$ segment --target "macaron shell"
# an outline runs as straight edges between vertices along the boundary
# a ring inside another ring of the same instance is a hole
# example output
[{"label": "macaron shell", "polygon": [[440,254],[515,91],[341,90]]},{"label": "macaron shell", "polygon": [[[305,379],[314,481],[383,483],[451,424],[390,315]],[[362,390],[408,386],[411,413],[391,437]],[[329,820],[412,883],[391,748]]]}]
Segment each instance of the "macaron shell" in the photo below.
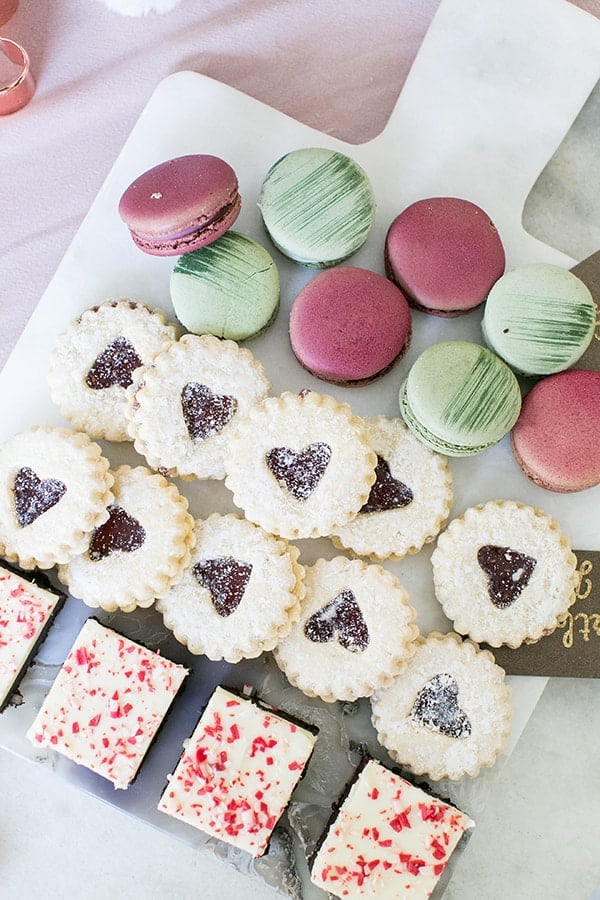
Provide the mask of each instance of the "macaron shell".
[{"label": "macaron shell", "polygon": [[278,311],[280,283],[278,271],[273,259],[265,248],[246,236],[234,231],[229,231],[218,240],[203,248],[181,256],[173,268],[170,283],[171,300],[177,318],[186,329],[195,334],[211,334],[237,342],[255,336],[271,324]]},{"label": "macaron shell", "polygon": [[303,288],[294,301],[290,314],[289,331],[292,349],[299,362],[315,376],[327,381],[346,385],[366,383],[384,374],[407,349],[411,334],[411,315],[409,306],[401,291],[380,274],[360,268],[347,266],[328,270],[319,274]]},{"label": "macaron shell", "polygon": [[493,287],[486,302],[482,326],[484,341],[516,371],[525,375],[547,375],[562,371],[575,364],[590,344],[595,329],[596,313],[593,297],[586,285],[573,273],[556,265],[542,263],[525,265],[504,274]]},{"label": "macaron shell", "polygon": [[521,404],[520,388],[516,378],[510,369],[499,357],[480,345],[464,341],[450,341],[432,345],[417,358],[401,388],[400,395],[401,412],[409,428],[432,449],[453,456],[473,455],[495,444],[510,431],[517,419]]},{"label": "macaron shell", "polygon": [[514,455],[523,471],[534,483],[549,490],[566,493],[588,489],[600,483],[600,372],[580,369],[574,369],[541,379],[524,398],[520,416],[511,434],[511,441]]},{"label": "macaron shell", "polygon": [[273,165],[264,179],[259,200],[259,204],[265,227],[275,246],[285,255],[299,263],[311,267],[325,268],[339,263],[357,251],[367,238],[375,217],[375,200],[370,182],[366,174],[356,162],[339,152],[318,148],[305,148],[288,153]]},{"label": "macaron shell", "polygon": [[436,197],[415,202],[396,217],[388,230],[385,245],[385,266],[387,275],[406,293],[412,305],[425,312],[442,316],[457,316],[468,312],[483,303],[492,285],[505,271],[505,253],[499,234],[487,213],[474,203],[460,198],[448,197]]},{"label": "macaron shell", "polygon": [[139,176],[124,192],[119,203],[119,214],[130,230],[132,238],[139,248],[152,255],[178,255],[205,245],[217,239],[233,224],[239,214],[241,206],[237,176],[230,165],[219,157],[195,154],[169,160],[158,165]]}]

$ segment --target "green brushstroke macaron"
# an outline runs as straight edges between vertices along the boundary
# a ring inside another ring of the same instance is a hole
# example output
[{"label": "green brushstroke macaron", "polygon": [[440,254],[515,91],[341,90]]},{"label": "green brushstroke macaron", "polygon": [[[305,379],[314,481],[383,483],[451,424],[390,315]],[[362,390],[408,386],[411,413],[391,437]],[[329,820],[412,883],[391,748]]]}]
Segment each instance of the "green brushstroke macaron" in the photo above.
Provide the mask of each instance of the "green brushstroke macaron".
[{"label": "green brushstroke macaron", "polygon": [[280,287],[279,273],[273,259],[266,249],[250,238],[237,232],[229,231],[212,244],[181,256],[172,270],[170,285],[171,299],[177,319],[190,332],[196,334],[212,334],[221,338],[239,341],[256,336],[267,328],[275,318],[278,310]]},{"label": "green brushstroke macaron", "polygon": [[356,162],[340,152],[319,148],[305,148],[290,152],[277,161],[267,173],[262,186],[259,204],[265,227],[273,243],[282,253],[296,262],[309,267],[326,268],[345,260],[359,249],[365,241],[373,224],[375,213],[375,200],[371,184],[365,172]]},{"label": "green brushstroke macaron", "polygon": [[465,341],[450,341],[432,345],[417,358],[401,387],[399,399],[402,417],[413,433],[432,450],[449,456],[458,457],[474,455],[493,446],[507,434],[517,420],[521,406],[521,395],[519,385],[513,372],[499,357],[483,346]]},{"label": "green brushstroke macaron", "polygon": [[524,265],[505,273],[493,286],[486,301],[482,326],[485,343],[517,372],[529,376],[543,376],[565,370],[577,362],[591,342],[595,327],[596,311],[592,295],[584,282],[571,272],[556,265],[542,263]]}]

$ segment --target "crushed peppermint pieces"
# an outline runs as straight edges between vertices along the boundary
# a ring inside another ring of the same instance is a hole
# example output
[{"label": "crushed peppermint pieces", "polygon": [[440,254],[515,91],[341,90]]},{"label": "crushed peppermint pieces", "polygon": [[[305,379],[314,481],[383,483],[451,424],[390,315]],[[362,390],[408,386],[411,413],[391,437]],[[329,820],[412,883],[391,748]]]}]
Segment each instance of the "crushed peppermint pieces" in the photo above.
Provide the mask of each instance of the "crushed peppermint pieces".
[{"label": "crushed peppermint pieces", "polygon": [[236,847],[243,849],[255,857],[261,856],[266,849],[271,835],[312,752],[316,738],[312,731],[265,710],[252,701],[218,686],[209,701],[159,802],[158,809]]},{"label": "crushed peppermint pieces", "polygon": [[0,566],[0,711],[7,704],[34,650],[50,621],[64,601],[64,594],[45,590],[8,569]]},{"label": "crushed peppermint pieces", "polygon": [[360,771],[312,861],[311,882],[336,897],[369,897],[396,900],[410,896],[411,900],[429,897],[463,833],[474,824],[465,814],[445,803],[432,797],[374,760],[370,760]]},{"label": "crushed peppermint pieces", "polygon": [[112,782],[115,788],[127,788],[135,776],[142,761],[187,673],[185,667],[172,662],[111,630],[93,619],[88,619],[81,630],[27,735],[33,746],[51,747],[76,763],[84,766]]}]

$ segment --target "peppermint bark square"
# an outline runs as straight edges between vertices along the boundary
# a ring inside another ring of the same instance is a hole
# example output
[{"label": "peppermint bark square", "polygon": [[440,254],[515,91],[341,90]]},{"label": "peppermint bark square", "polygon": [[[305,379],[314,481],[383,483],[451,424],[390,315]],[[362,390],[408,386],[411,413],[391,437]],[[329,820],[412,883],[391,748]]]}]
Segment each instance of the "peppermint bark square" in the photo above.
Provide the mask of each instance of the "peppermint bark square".
[{"label": "peppermint bark square", "polygon": [[9,705],[10,700],[52,621],[63,604],[66,597],[63,593],[45,588],[34,583],[31,579],[22,576],[8,567],[0,566],[0,712]]},{"label": "peppermint bark square", "polygon": [[132,641],[93,619],[88,619],[81,630],[27,735],[32,745],[51,748],[112,782],[115,788],[127,788],[134,778],[187,673],[187,669]]},{"label": "peppermint bark square", "polygon": [[359,771],[317,850],[311,865],[311,882],[336,897],[353,898],[364,897],[419,900],[430,896],[463,833],[474,824],[464,813],[423,791],[374,760],[369,760]]},{"label": "peppermint bark square", "polygon": [[316,741],[316,735],[309,726],[303,726],[262,707],[258,703],[217,686],[186,747],[182,756],[159,802],[158,809],[256,857],[264,854],[273,830],[289,801],[291,794],[304,771]]}]

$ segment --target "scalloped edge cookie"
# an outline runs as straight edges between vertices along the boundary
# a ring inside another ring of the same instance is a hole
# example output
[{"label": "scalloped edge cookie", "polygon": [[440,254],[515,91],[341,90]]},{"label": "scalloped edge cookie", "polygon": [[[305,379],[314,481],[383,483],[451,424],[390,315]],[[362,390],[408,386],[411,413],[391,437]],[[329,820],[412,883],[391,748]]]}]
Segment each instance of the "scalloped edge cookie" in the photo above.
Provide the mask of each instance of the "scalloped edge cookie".
[{"label": "scalloped edge cookie", "polygon": [[349,701],[368,696],[391,682],[404,668],[416,648],[415,640],[419,633],[415,621],[416,615],[405,589],[394,575],[379,565],[339,556],[331,560],[321,559],[306,569],[304,578],[306,593],[300,616],[289,635],[279,642],[274,651],[275,660],[290,682],[310,697],[320,697],[327,702],[339,700]]},{"label": "scalloped edge cookie", "polygon": [[475,643],[452,632],[446,635],[433,632],[417,640],[416,651],[403,672],[388,688],[377,692],[371,697],[372,721],[380,742],[393,759],[417,775],[427,775],[435,781],[445,778],[456,780],[466,775],[476,777],[482,768],[492,766],[505,746],[510,735],[512,719],[511,689],[505,678],[505,671],[496,664],[491,652],[479,648]]},{"label": "scalloped edge cookie", "polygon": [[270,393],[271,386],[261,362],[247,349],[241,348],[233,341],[220,339],[214,336],[186,334],[155,357],[153,363],[138,371],[138,382],[129,388],[129,432],[138,453],[145,457],[150,467],[170,476],[185,479],[222,479],[225,475],[223,459],[228,438],[239,418]]},{"label": "scalloped edge cookie", "polygon": [[[244,658],[254,658],[264,651],[272,650],[281,638],[288,634],[300,614],[300,604],[304,596],[303,567],[298,563],[299,551],[294,546],[235,514],[221,515],[214,513],[204,520],[197,520],[195,524],[196,546],[181,579],[168,593],[157,601],[156,607],[162,614],[165,625],[192,654],[203,654],[214,661],[223,660],[234,663]],[[218,561],[224,564],[219,569],[213,564]]]},{"label": "scalloped edge cookie", "polygon": [[255,406],[239,423],[229,442],[225,459],[226,485],[233,494],[234,503],[244,511],[246,517],[272,533],[291,539],[326,536],[336,527],[350,520],[366,501],[375,478],[376,457],[362,420],[353,413],[349,405],[310,390],[298,393],[286,392],[277,397],[270,397]]},{"label": "scalloped edge cookie", "polygon": [[541,509],[511,500],[492,500],[470,508],[453,520],[439,538],[431,558],[435,593],[455,631],[495,647],[505,644],[514,649],[525,642],[531,643],[555,630],[559,619],[576,599],[577,561],[558,523]]},{"label": "scalloped edge cookie", "polygon": [[47,377],[52,399],[64,417],[74,428],[85,432],[92,438],[121,442],[131,440],[127,428],[128,386],[135,381],[136,369],[151,362],[155,355],[178,337],[179,331],[176,325],[168,324],[165,311],[128,298],[111,298],[84,311],[56,340],[51,356]]},{"label": "scalloped edge cookie", "polygon": [[[0,551],[7,560],[18,563],[25,570],[37,567],[44,569],[63,563],[85,550],[90,532],[108,518],[107,508],[113,500],[113,475],[99,445],[91,441],[87,435],[70,429],[39,425],[14,435],[0,446]],[[15,480],[20,474],[24,482],[16,493]]]},{"label": "scalloped edge cookie", "polygon": [[123,465],[114,470],[114,501],[109,508],[110,518],[92,533],[86,551],[58,569],[58,577],[68,588],[70,593],[92,608],[101,608],[108,612],[117,611],[131,612],[137,607],[149,608],[157,598],[164,596],[182,575],[194,545],[194,521],[188,510],[188,500],[161,475],[144,466]]},{"label": "scalloped edge cookie", "polygon": [[417,553],[427,543],[433,541],[448,520],[453,497],[452,475],[447,458],[431,450],[415,437],[401,419],[381,415],[363,418],[378,459],[376,479],[366,504],[348,525],[334,529],[331,538],[337,549],[348,549],[357,554],[374,560],[397,559]]}]

